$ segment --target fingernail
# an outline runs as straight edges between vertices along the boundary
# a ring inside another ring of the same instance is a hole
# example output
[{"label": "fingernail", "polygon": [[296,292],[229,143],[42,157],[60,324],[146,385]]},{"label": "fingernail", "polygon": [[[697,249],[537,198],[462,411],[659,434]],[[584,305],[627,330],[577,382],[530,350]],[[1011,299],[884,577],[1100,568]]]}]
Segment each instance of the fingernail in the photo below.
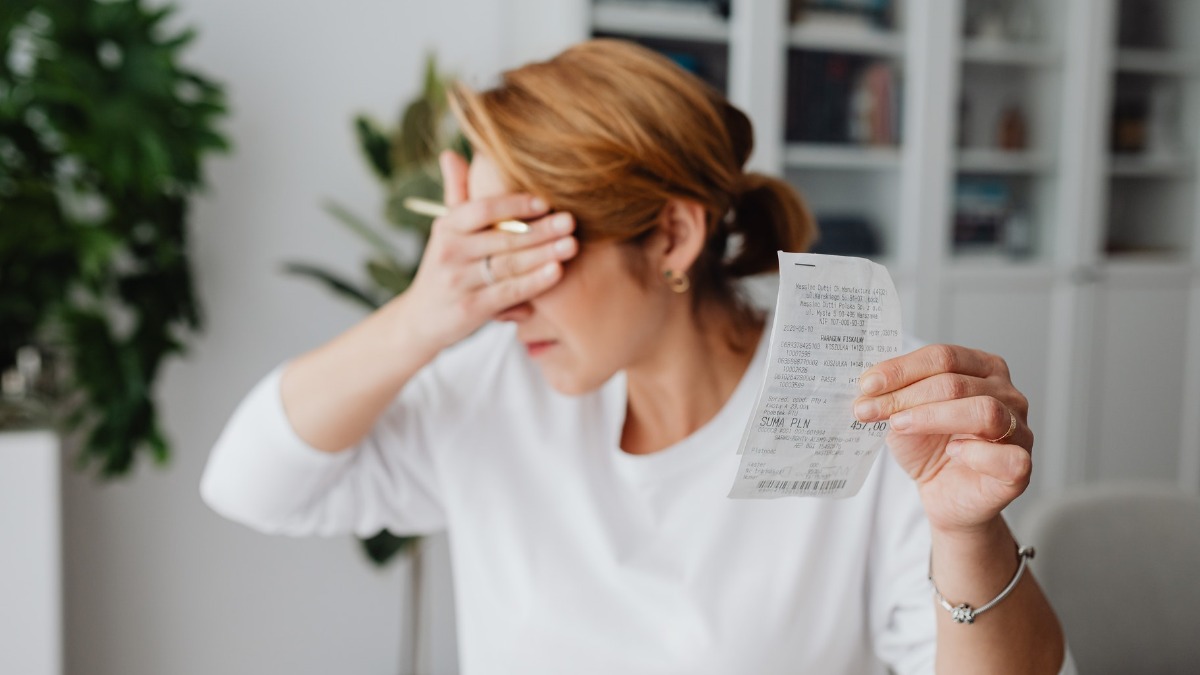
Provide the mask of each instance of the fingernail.
[{"label": "fingernail", "polygon": [[962,450],[962,444],[960,443],[951,442],[947,444],[945,451],[948,456],[952,457],[957,457],[961,454]]},{"label": "fingernail", "polygon": [[569,237],[565,237],[558,240],[554,243],[554,250],[557,255],[564,255],[570,253],[574,248],[574,240]]},{"label": "fingernail", "polygon": [[530,202],[530,206],[531,210],[536,211],[543,211],[547,209],[548,205],[545,200],[539,197],[533,197]]},{"label": "fingernail", "polygon": [[868,399],[857,402],[854,407],[854,412],[857,419],[863,422],[875,420],[878,416],[880,411],[880,407],[877,401]]},{"label": "fingernail", "polygon": [[892,416],[889,421],[892,428],[899,431],[903,431],[909,428],[912,422],[912,416],[911,412],[905,411]]},{"label": "fingernail", "polygon": [[863,393],[868,394],[874,394],[882,391],[885,385],[884,378],[875,372],[863,378],[860,383],[860,388]]},{"label": "fingernail", "polygon": [[555,232],[564,233],[570,231],[572,223],[571,215],[567,213],[558,213],[552,219],[552,227]]},{"label": "fingernail", "polygon": [[548,279],[554,278],[557,273],[558,264],[553,262],[543,266],[540,272],[543,278]]}]

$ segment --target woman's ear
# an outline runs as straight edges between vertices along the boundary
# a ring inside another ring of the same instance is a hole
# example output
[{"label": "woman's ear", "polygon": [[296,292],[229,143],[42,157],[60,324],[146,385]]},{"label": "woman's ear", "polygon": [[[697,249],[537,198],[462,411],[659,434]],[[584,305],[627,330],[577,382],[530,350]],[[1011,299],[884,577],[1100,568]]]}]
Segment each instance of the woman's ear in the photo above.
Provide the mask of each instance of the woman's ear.
[{"label": "woman's ear", "polygon": [[684,273],[689,270],[701,253],[707,240],[707,222],[705,210],[698,202],[681,199],[671,199],[663,210],[660,226],[661,237],[657,247],[658,258],[655,262],[660,275],[668,271],[674,274]]}]

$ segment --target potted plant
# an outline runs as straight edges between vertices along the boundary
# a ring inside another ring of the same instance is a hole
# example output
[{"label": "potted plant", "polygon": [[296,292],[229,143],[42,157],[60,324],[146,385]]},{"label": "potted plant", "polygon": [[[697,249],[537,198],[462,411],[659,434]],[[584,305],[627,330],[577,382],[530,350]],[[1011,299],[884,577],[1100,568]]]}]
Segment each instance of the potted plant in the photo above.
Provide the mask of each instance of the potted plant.
[{"label": "potted plant", "polygon": [[[195,33],[166,27],[172,6],[148,7],[140,0],[5,0],[0,11],[0,289],[0,370],[5,372],[8,408],[36,396],[46,402],[47,424],[79,434],[80,464],[94,466],[103,477],[127,474],[139,454],[146,452],[161,464],[169,457],[169,443],[157,416],[153,387],[164,359],[181,352],[200,325],[200,313],[192,282],[186,229],[189,200],[202,187],[202,159],[228,146],[215,125],[226,110],[221,86],[180,64],[179,55]],[[35,377],[32,363],[45,359],[48,365]],[[17,367],[17,352],[24,348],[24,366]]]},{"label": "potted plant", "polygon": [[[383,125],[362,114],[353,119],[356,135],[363,157],[374,177],[380,182],[384,195],[380,213],[387,229],[377,227],[350,209],[334,201],[327,201],[323,208],[337,221],[363,240],[372,252],[364,262],[365,280],[352,280],[317,264],[297,262],[287,263],[286,272],[315,280],[336,294],[349,300],[367,311],[373,311],[406,289],[414,278],[434,218],[408,210],[403,203],[412,197],[441,201],[442,183],[437,158],[442,149],[451,148],[469,158],[470,148],[463,136],[453,129],[446,93],[450,77],[439,72],[433,55],[427,58],[421,91],[405,105],[395,125]],[[417,538],[396,536],[385,530],[363,541],[365,553],[380,566],[414,545]]]}]

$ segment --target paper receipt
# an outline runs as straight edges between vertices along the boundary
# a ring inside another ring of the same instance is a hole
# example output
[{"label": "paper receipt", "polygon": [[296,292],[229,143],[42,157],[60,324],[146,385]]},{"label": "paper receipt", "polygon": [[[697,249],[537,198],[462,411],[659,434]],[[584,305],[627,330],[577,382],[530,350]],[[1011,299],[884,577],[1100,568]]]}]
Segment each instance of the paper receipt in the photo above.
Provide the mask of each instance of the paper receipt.
[{"label": "paper receipt", "polygon": [[853,415],[852,404],[859,395],[859,375],[868,367],[899,354],[902,345],[899,297],[885,267],[861,258],[780,252],[780,284],[770,341],[766,374],[739,448],[741,462],[729,498],[765,498],[792,496],[850,497],[859,491],[887,434],[887,422],[861,423]]}]

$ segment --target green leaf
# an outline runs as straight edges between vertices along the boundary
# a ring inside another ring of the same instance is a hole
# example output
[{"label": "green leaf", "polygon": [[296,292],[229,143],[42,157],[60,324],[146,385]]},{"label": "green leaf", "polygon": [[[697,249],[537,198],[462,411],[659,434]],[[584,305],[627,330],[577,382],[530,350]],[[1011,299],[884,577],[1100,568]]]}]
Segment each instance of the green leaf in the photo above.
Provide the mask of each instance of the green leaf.
[{"label": "green leaf", "polygon": [[401,171],[414,169],[435,160],[439,149],[437,142],[437,126],[442,122],[433,105],[427,100],[419,99],[410,103],[405,110],[399,129],[392,139],[393,165]]},{"label": "green leaf", "polygon": [[440,176],[429,170],[419,169],[398,175],[394,181],[388,194],[385,212],[390,223],[402,230],[408,230],[418,233],[423,239],[428,238],[434,218],[414,213],[404,206],[404,200],[410,197],[417,197],[437,201],[441,200],[443,191]]},{"label": "green leaf", "polygon": [[370,560],[379,566],[383,566],[396,556],[409,550],[419,541],[419,537],[403,537],[395,535],[386,530],[382,530],[378,534],[362,540],[363,549]]},{"label": "green leaf", "polygon": [[387,291],[394,297],[407,289],[415,275],[415,269],[404,269],[396,266],[389,261],[379,261],[373,260],[368,262],[367,267],[368,274],[377,285]]},{"label": "green leaf", "polygon": [[380,255],[398,265],[399,254],[389,242],[362,219],[358,217],[346,208],[332,201],[326,201],[323,206],[327,212],[353,232],[358,235]]},{"label": "green leaf", "polygon": [[353,284],[341,278],[337,275],[314,265],[299,263],[288,263],[283,267],[286,273],[314,279],[324,284],[334,293],[350,299],[372,311],[379,308],[382,304],[368,292],[360,289]]},{"label": "green leaf", "polygon": [[355,117],[355,128],[359,144],[370,166],[379,177],[386,180],[392,176],[392,168],[390,154],[390,144],[386,135],[380,131],[374,123],[364,116]]}]

